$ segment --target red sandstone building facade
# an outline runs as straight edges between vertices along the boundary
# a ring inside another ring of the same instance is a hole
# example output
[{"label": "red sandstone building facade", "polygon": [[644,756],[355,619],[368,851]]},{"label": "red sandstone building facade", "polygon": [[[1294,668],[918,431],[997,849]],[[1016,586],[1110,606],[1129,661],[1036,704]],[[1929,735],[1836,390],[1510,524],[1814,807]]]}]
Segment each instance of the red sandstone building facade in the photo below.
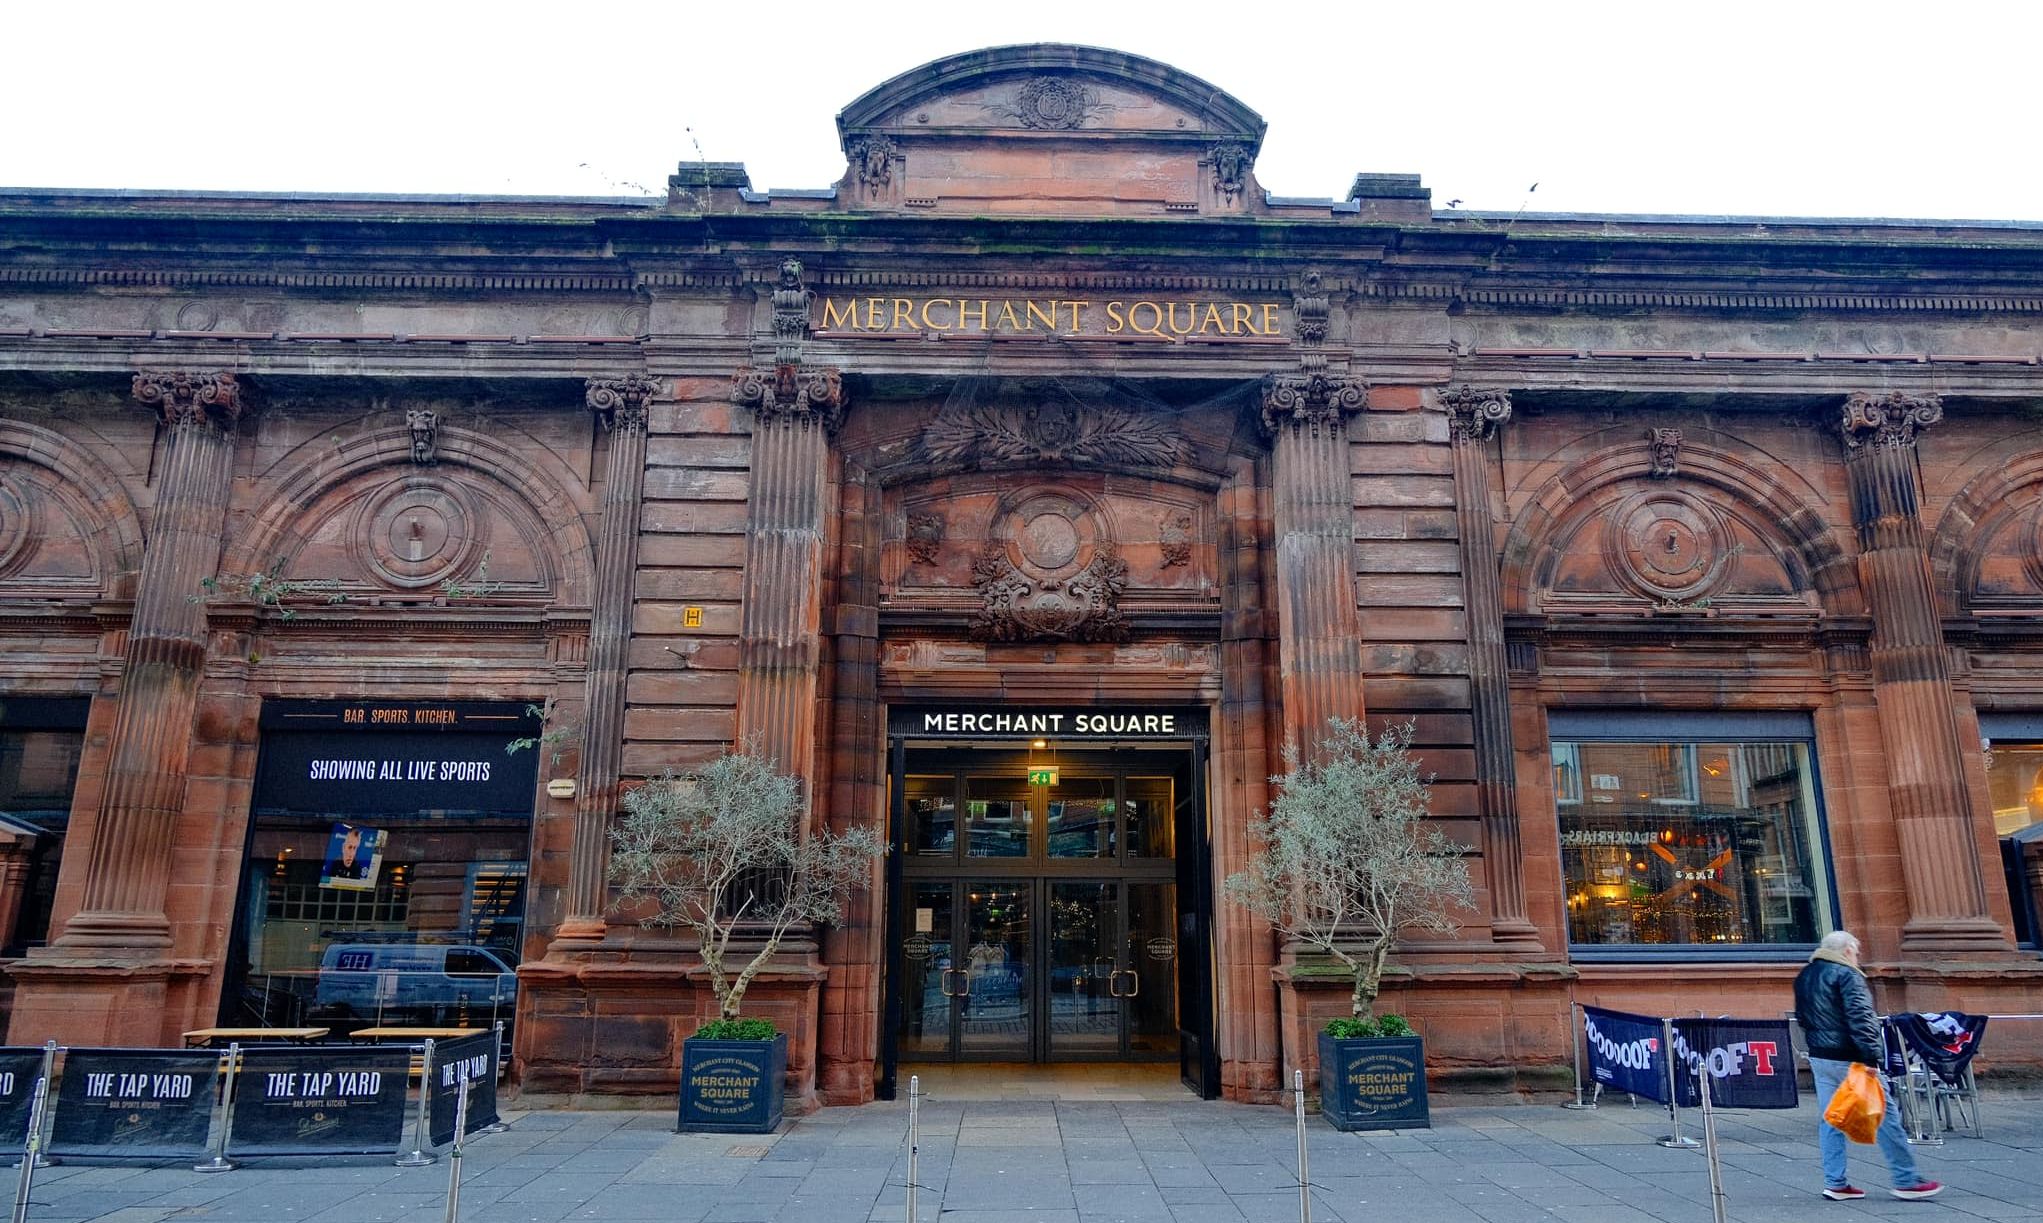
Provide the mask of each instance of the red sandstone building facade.
[{"label": "red sandstone building facade", "polygon": [[[1284,755],[1335,715],[1415,727],[1442,828],[1466,850],[1480,898],[1452,937],[1401,948],[1388,999],[1426,1034],[1436,1076],[1550,1085],[1569,1058],[1568,1004],[1776,1014],[1810,945],[1840,925],[1862,934],[1885,1007],[2043,1010],[2036,918],[2043,791],[2043,230],[2021,226],[1474,215],[1433,209],[1416,177],[1362,174],[1342,201],[1274,198],[1254,178],[1262,120],[1215,87],[1142,58],[1061,46],[960,55],[886,81],[838,115],[848,169],[827,191],[754,193],[740,166],[684,163],[664,200],[314,198],[21,191],[0,195],[0,882],[10,1042],[166,1043],[203,1026],[505,1020],[522,1088],[548,1097],[672,1091],[680,1042],[709,1008],[684,946],[609,906],[603,853],[619,787],[749,741],[810,782],[818,819],[888,828],[895,850],[842,922],[787,951],[753,996],[791,1034],[791,1088],[806,1101],[862,1102],[917,1060],[1175,1060],[1201,1093],[1267,1099],[1346,995],[1219,893]],[[1992,1052],[2033,1063],[2043,1047],[2009,1030]]]}]

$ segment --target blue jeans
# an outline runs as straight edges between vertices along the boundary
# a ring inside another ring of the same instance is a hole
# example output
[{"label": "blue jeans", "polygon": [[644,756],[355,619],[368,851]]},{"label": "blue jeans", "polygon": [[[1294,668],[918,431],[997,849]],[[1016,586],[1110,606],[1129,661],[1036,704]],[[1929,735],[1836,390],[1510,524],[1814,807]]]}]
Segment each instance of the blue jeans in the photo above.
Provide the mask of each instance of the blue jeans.
[{"label": "blue jeans", "polygon": [[[1848,1184],[1847,1155],[1849,1141],[1844,1133],[1820,1118],[1820,1114],[1846,1077],[1852,1062],[1812,1057],[1810,1061],[1819,1113],[1819,1148],[1826,1188],[1842,1188]],[[1901,1123],[1898,1107],[1891,1089],[1885,1089],[1886,1110],[1876,1134],[1876,1142],[1888,1163],[1894,1188],[1905,1188],[1923,1182]]]}]

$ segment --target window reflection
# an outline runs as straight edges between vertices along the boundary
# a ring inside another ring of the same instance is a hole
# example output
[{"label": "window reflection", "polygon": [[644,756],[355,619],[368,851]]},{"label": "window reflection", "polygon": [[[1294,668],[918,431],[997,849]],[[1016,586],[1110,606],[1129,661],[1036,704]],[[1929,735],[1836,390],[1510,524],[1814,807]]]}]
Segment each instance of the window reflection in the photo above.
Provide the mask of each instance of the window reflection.
[{"label": "window reflection", "polygon": [[1814,942],[1829,928],[1827,884],[1815,823],[1816,803],[1806,744],[1796,743],[1559,742],[1553,753],[1571,943],[1593,945],[1801,944]]}]

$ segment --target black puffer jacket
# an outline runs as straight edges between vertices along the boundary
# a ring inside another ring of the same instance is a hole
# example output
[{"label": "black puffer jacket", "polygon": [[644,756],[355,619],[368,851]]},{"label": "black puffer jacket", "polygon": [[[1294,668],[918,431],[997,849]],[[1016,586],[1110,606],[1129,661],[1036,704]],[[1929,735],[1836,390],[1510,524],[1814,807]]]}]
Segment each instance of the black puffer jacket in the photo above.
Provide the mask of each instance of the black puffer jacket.
[{"label": "black puffer jacket", "polygon": [[1881,1063],[1882,1042],[1879,1019],[1863,974],[1843,963],[1821,958],[1812,960],[1800,973],[1795,982],[1796,1018],[1803,1028],[1810,1057],[1859,1062],[1876,1067]]}]

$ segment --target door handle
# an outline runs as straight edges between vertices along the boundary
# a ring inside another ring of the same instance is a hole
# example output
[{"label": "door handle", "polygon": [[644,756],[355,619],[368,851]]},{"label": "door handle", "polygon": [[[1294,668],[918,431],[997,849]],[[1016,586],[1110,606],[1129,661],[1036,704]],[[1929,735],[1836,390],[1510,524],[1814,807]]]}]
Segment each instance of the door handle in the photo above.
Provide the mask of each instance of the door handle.
[{"label": "door handle", "polygon": [[1130,986],[1126,993],[1115,995],[1132,999],[1139,996],[1140,980],[1139,975],[1133,968],[1118,971],[1115,976],[1119,976],[1121,972],[1125,972],[1129,979]]},{"label": "door handle", "polygon": [[942,996],[949,998],[956,996],[949,986],[949,979],[953,969],[941,969],[939,975],[939,986]]},{"label": "door handle", "polygon": [[[966,970],[954,969],[943,969],[940,975],[940,989],[944,997],[955,998],[968,998],[970,994],[970,982]],[[950,977],[954,974],[960,976],[964,983],[964,988],[960,990],[953,990],[950,986]]]}]

